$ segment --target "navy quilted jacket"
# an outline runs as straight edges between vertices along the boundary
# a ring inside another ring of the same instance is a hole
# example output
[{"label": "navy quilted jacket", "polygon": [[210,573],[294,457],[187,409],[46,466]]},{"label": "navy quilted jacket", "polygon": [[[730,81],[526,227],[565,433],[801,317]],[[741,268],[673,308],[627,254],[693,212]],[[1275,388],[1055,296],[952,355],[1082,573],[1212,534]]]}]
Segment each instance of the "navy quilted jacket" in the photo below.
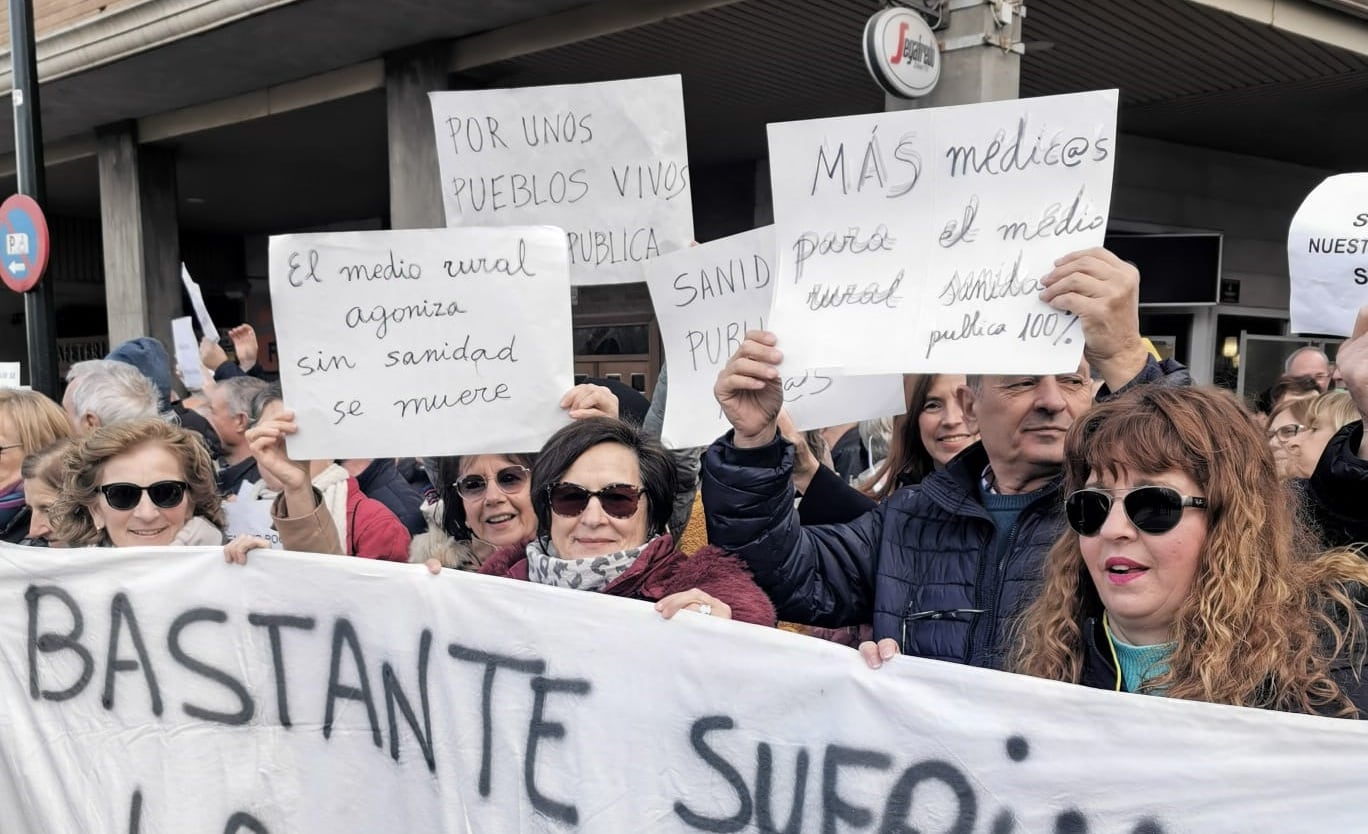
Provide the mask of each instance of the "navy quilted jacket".
[{"label": "navy quilted jacket", "polygon": [[[875,639],[898,638],[906,654],[1000,669],[1008,620],[1030,600],[1046,552],[1064,526],[1057,480],[1041,490],[1010,531],[998,533],[978,497],[977,481],[988,461],[981,445],[975,445],[917,486],[901,490],[873,510],[847,524],[801,527],[792,506],[791,445],[782,439],[759,449],[737,449],[726,436],[712,446],[704,459],[704,502],[710,542],[742,557],[774,601],[782,620],[832,627],[872,622]],[[1004,557],[998,558],[999,535],[1010,538]]]}]

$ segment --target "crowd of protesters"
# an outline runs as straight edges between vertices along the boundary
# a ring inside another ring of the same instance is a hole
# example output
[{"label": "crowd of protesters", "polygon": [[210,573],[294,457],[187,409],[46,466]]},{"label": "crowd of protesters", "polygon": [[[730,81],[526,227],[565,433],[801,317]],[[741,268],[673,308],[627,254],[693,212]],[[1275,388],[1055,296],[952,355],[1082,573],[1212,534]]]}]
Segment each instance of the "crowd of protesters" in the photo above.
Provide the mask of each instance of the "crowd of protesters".
[{"label": "crowd of protesters", "polygon": [[782,342],[772,333],[752,330],[719,375],[714,394],[733,429],[705,450],[665,450],[658,439],[667,386],[663,373],[651,402],[626,386],[588,383],[572,386],[559,404],[572,420],[537,452],[396,460],[293,460],[286,447],[298,427],[279,389],[256,364],[256,335],[246,324],[229,331],[233,355],[211,338],[201,346],[207,390],[180,400],[167,351],[154,339],[140,337],[70,369],[61,404],[24,389],[0,391],[0,535],[6,542],[51,547],[221,546],[229,562],[268,559],[263,538],[225,535],[225,504],[267,500],[271,523],[285,549],[417,564],[411,570],[462,570],[645,601],[667,618],[686,611],[849,640],[873,669],[906,654],[1109,689],[1305,713],[1358,718],[1368,706],[1363,674],[1368,645],[1362,613],[1368,601],[1368,564],[1355,547],[1368,538],[1368,452],[1361,415],[1368,410],[1368,307],[1332,364],[1319,348],[1297,350],[1257,410],[1223,390],[1194,385],[1182,364],[1155,356],[1138,327],[1138,272],[1106,250],[1068,254],[1043,281],[1042,301],[1079,315],[1086,350],[1075,371],[1050,375],[907,376],[907,412],[893,420],[798,433],[782,410]]}]

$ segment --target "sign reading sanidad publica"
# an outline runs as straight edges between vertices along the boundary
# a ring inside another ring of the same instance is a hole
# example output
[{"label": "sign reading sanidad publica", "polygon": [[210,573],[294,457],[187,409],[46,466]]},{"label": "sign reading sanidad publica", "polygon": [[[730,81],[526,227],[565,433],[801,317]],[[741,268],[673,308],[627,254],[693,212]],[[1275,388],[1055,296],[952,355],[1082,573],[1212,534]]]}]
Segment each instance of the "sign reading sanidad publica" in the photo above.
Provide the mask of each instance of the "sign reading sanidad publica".
[{"label": "sign reading sanidad publica", "polygon": [[908,8],[892,7],[881,11],[872,16],[867,23],[863,40],[865,63],[874,79],[890,94],[903,98],[915,98],[927,95],[933,91],[940,77],[941,63],[938,44],[933,31],[919,13]]}]

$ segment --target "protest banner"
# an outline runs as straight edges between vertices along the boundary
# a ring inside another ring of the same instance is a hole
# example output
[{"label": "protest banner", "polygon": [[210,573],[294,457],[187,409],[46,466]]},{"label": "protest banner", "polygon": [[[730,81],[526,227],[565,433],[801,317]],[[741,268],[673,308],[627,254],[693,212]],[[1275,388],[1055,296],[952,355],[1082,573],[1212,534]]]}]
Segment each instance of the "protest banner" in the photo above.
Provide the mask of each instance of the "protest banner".
[{"label": "protest banner", "polygon": [[801,333],[805,338],[785,350],[785,369],[841,369],[847,372],[1057,373],[1076,369],[1084,342],[1077,317],[1053,310],[1038,299],[1041,280],[1063,254],[1102,245],[1107,222],[1116,145],[1116,90],[918,110],[911,110],[769,125],[769,147],[778,256],[772,328],[780,338]]},{"label": "protest banner", "polygon": [[297,459],[361,458],[535,451],[567,418],[557,403],[574,382],[567,261],[562,232],[549,226],[334,233],[278,236],[270,239],[270,283],[285,404],[295,411],[300,432],[288,440],[289,453]]},{"label": "protest banner", "polygon": [[[773,291],[774,227],[768,226],[669,254],[651,262],[647,277],[670,375],[661,440],[670,448],[684,448],[708,445],[731,428],[713,398],[713,386],[720,371],[751,329],[765,329]],[[905,409],[902,375],[845,376],[818,371],[801,373],[784,380],[785,407],[799,431],[903,413]],[[803,339],[805,334],[793,333],[783,346],[786,350],[792,340]]]},{"label": "protest banner", "polygon": [[430,93],[447,226],[555,225],[566,231],[573,285],[643,282],[645,261],[688,245],[694,237],[681,79],[674,75],[596,83],[508,89]]},{"label": "protest banner", "polygon": [[170,320],[176,366],[185,387],[193,391],[200,390],[205,386],[198,347],[194,334],[191,317],[186,316]]},{"label": "protest banner", "polygon": [[193,279],[184,263],[181,263],[181,270],[182,283],[191,302],[192,309],[196,319],[200,325],[203,336],[218,341],[219,333],[211,318],[204,301],[201,287]]},{"label": "protest banner", "polygon": [[1288,261],[1290,284],[1290,330],[1294,333],[1345,336],[1352,335],[1358,309],[1368,302],[1368,173],[1349,173],[1330,177],[1321,182],[1307,197],[1294,216],[1288,235]]},{"label": "protest banner", "polygon": [[1091,689],[916,658],[897,658],[875,672],[847,647],[686,611],[666,622],[648,603],[451,571],[432,577],[420,566],[282,552],[254,552],[245,567],[225,564],[218,548],[48,550],[0,546],[0,648],[8,674],[0,678],[0,801],[6,834],[247,834],[501,832],[880,832],[1194,834],[1360,830],[1362,812],[1355,801],[1368,758],[1368,727],[1360,722],[1258,711]]}]

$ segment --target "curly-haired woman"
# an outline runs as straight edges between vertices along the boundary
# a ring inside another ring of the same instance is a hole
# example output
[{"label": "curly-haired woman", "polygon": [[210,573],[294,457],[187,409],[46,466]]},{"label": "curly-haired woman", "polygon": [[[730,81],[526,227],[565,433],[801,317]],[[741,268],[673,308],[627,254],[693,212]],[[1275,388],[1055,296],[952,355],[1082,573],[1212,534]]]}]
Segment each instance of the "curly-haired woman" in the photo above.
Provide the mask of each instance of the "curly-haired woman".
[{"label": "curly-haired woman", "polygon": [[1361,680],[1365,643],[1359,605],[1368,584],[1368,565],[1351,550],[1315,555],[1313,541],[1297,526],[1293,501],[1276,472],[1268,447],[1236,398],[1217,389],[1145,387],[1133,390],[1093,409],[1070,429],[1066,441],[1066,511],[1071,529],[1058,540],[1046,560],[1043,591],[1023,615],[1011,668],[1025,674],[1097,687],[1284,711],[1355,717],[1368,702]]}]

